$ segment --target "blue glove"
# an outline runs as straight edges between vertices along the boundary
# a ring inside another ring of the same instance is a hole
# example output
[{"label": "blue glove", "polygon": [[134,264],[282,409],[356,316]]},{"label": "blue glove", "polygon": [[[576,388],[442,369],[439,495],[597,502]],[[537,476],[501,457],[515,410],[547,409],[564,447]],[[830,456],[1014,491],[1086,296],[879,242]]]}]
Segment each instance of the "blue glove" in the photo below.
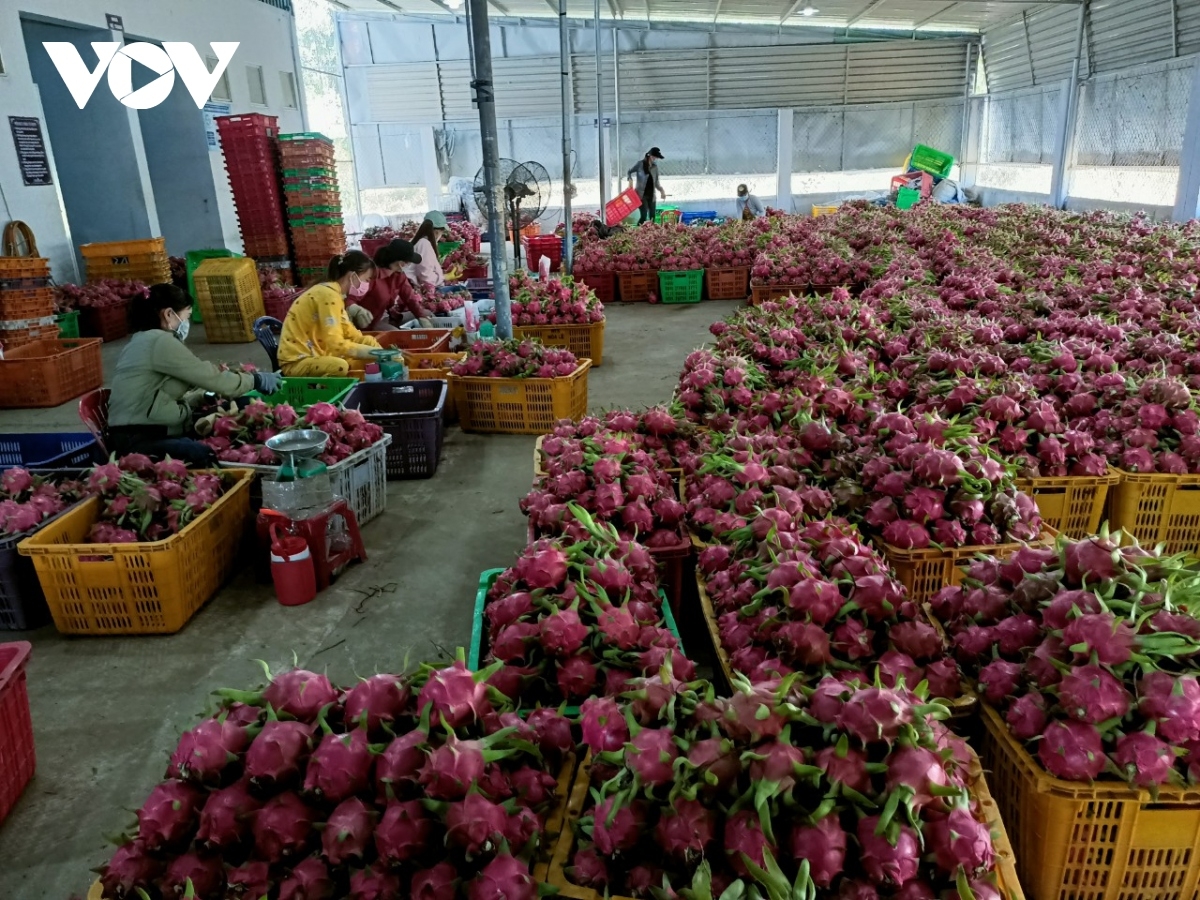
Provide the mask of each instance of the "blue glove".
[{"label": "blue glove", "polygon": [[267,372],[259,371],[254,373],[254,378],[255,390],[261,394],[268,395],[276,393],[281,388],[281,376],[273,372]]}]

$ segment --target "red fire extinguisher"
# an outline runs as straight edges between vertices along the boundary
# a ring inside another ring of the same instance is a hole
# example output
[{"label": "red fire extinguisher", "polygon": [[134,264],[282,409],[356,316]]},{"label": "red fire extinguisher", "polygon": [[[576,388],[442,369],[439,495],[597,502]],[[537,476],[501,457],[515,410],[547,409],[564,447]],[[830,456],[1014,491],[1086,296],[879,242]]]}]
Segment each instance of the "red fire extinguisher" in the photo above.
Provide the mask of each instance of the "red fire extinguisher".
[{"label": "red fire extinguisher", "polygon": [[303,537],[282,533],[276,523],[271,528],[271,570],[278,601],[285,606],[298,606],[310,602],[317,594],[315,570],[311,550]]}]

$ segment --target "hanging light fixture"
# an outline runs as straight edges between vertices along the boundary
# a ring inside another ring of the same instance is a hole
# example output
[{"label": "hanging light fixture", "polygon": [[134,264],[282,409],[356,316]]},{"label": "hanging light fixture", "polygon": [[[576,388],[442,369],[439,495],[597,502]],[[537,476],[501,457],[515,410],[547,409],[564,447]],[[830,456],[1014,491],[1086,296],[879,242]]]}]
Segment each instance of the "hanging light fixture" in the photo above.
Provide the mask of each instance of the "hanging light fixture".
[{"label": "hanging light fixture", "polygon": [[815,8],[810,6],[806,6],[801,11],[803,16],[808,17],[815,15],[819,10]]}]

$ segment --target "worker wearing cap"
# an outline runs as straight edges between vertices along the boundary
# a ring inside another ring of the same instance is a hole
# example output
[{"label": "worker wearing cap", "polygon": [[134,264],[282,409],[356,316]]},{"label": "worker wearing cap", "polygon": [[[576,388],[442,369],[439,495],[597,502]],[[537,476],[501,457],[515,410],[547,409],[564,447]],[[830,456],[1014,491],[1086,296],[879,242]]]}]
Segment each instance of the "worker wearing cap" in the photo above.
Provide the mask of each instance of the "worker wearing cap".
[{"label": "worker wearing cap", "polygon": [[739,184],[737,188],[737,197],[736,201],[740,219],[747,220],[765,215],[765,209],[759,199],[749,191],[746,184]]},{"label": "worker wearing cap", "polygon": [[384,331],[397,330],[391,319],[393,310],[402,315],[396,321],[421,320],[422,327],[431,327],[430,314],[422,306],[420,296],[413,287],[406,273],[407,266],[421,264],[422,256],[416,252],[412,243],[401,239],[394,239],[375,253],[374,260],[376,267],[375,277],[371,280],[369,292],[359,301],[358,306],[367,311],[370,319],[362,328],[369,331]]},{"label": "worker wearing cap", "polygon": [[630,187],[635,186],[641,203],[638,225],[654,221],[656,213],[655,191],[665,200],[667,195],[661,184],[656,160],[664,159],[659,147],[652,147],[641,160],[629,169],[627,174]]},{"label": "worker wearing cap", "polygon": [[427,212],[412,242],[414,250],[419,259],[408,271],[408,275],[419,287],[429,285],[440,288],[444,285],[446,279],[438,256],[437,247],[448,227],[446,217],[441,211],[433,210]]}]

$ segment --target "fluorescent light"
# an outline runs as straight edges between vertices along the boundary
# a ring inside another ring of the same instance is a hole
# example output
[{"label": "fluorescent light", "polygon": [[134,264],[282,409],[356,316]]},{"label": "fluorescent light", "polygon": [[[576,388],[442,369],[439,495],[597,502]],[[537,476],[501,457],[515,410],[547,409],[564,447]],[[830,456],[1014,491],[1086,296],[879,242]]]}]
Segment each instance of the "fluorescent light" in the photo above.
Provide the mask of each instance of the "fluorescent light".
[{"label": "fluorescent light", "polygon": [[462,0],[446,0],[446,4],[452,9],[459,9],[462,5]]},{"label": "fluorescent light", "polygon": [[802,15],[807,17],[815,15],[819,10],[815,8],[810,6],[805,6],[802,11]]}]

